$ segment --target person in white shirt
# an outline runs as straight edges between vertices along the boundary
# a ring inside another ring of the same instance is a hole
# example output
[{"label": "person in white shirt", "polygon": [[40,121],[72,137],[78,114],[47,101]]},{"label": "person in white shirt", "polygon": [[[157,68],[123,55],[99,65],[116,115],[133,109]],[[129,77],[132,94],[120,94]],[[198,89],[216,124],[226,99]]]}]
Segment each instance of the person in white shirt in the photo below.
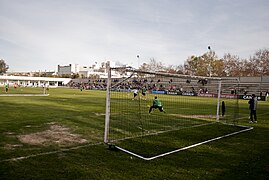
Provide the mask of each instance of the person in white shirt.
[{"label": "person in white shirt", "polygon": [[132,100],[136,99],[135,98],[138,94],[138,90],[137,89],[133,89],[133,99]]}]

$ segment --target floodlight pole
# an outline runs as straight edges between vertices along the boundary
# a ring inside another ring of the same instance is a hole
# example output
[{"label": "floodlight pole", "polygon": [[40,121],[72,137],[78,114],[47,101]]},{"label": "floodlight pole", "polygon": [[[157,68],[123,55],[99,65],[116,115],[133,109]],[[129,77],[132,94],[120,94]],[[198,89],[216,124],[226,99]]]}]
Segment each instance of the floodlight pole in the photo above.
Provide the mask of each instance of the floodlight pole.
[{"label": "floodlight pole", "polygon": [[137,54],[138,62],[138,68],[136,69],[139,69],[140,63],[140,58],[139,60],[140,56],[138,55]]},{"label": "floodlight pole", "polygon": [[208,46],[209,54],[208,52],[209,64],[209,76],[211,77],[212,76],[212,72],[211,67],[212,69],[211,64],[211,52],[212,54],[211,48],[212,47]]},{"label": "floodlight pole", "polygon": [[108,73],[107,82],[106,99],[106,107],[105,122],[105,126],[104,139],[104,143],[108,143],[109,139],[108,141],[109,128],[110,114],[110,94],[111,78],[111,72],[110,63],[108,60],[107,65],[107,75]]}]

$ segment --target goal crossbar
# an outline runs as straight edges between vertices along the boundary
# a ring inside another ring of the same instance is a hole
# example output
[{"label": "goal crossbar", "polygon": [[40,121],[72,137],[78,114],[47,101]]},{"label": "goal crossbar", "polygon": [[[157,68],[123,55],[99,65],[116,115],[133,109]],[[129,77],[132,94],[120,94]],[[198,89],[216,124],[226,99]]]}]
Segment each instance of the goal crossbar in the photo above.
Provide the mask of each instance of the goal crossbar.
[{"label": "goal crossbar", "polygon": [[108,69],[113,70],[124,70],[125,72],[129,72],[145,74],[157,75],[169,77],[189,78],[196,79],[214,80],[220,80],[218,81],[224,80],[222,81],[229,80],[237,80],[235,81],[239,82],[239,80],[238,78],[234,78],[218,77],[214,77],[196,76],[192,75],[178,74],[174,74],[162,72],[161,72],[143,71],[143,70],[132,68],[134,67],[127,66],[129,67],[108,67]]}]

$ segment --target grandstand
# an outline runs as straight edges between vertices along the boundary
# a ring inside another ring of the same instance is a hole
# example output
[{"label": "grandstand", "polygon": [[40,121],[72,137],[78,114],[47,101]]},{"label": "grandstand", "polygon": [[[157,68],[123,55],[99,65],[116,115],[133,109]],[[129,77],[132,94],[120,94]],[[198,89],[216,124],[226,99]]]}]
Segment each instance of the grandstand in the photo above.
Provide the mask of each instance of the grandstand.
[{"label": "grandstand", "polygon": [[[142,87],[146,88],[149,92],[159,90],[166,90],[172,93],[177,93],[180,95],[198,95],[205,96],[205,94],[209,94],[213,91],[212,88],[216,86],[216,82],[204,79],[191,80],[187,78],[177,79],[179,78],[164,77],[160,77],[156,76],[154,77],[149,76],[145,77],[132,77],[122,83],[120,87],[123,90],[131,90],[135,88]],[[264,100],[265,95],[269,92],[269,76],[263,76],[259,77],[223,77],[222,86],[222,94],[226,94],[235,95],[233,94],[242,95],[248,95],[255,94],[258,96],[262,96]],[[70,87],[79,88],[82,86],[86,89],[99,89],[106,90],[106,78],[93,78],[91,79],[74,79],[68,84]],[[121,82],[124,78],[112,78],[112,81],[117,82]]]}]

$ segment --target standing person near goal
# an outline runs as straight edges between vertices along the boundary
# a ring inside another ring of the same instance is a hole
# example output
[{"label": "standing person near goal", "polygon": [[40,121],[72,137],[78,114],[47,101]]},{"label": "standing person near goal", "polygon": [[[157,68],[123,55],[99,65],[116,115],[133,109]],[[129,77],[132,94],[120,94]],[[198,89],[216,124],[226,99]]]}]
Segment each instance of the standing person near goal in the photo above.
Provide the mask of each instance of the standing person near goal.
[{"label": "standing person near goal", "polygon": [[249,100],[248,105],[249,103],[250,117],[250,123],[253,123],[253,116],[254,118],[254,122],[257,123],[257,118],[256,111],[258,102],[257,100],[257,96],[256,98],[255,94],[252,94],[252,98]]},{"label": "standing person near goal", "polygon": [[158,108],[160,112],[165,112],[162,106],[162,103],[161,102],[157,97],[156,95],[153,101],[153,105],[150,107],[149,112],[150,114],[153,108],[156,109]]},{"label": "standing person near goal", "polygon": [[226,102],[222,101],[222,116],[226,115],[225,114],[226,108],[225,107],[225,103]]}]

